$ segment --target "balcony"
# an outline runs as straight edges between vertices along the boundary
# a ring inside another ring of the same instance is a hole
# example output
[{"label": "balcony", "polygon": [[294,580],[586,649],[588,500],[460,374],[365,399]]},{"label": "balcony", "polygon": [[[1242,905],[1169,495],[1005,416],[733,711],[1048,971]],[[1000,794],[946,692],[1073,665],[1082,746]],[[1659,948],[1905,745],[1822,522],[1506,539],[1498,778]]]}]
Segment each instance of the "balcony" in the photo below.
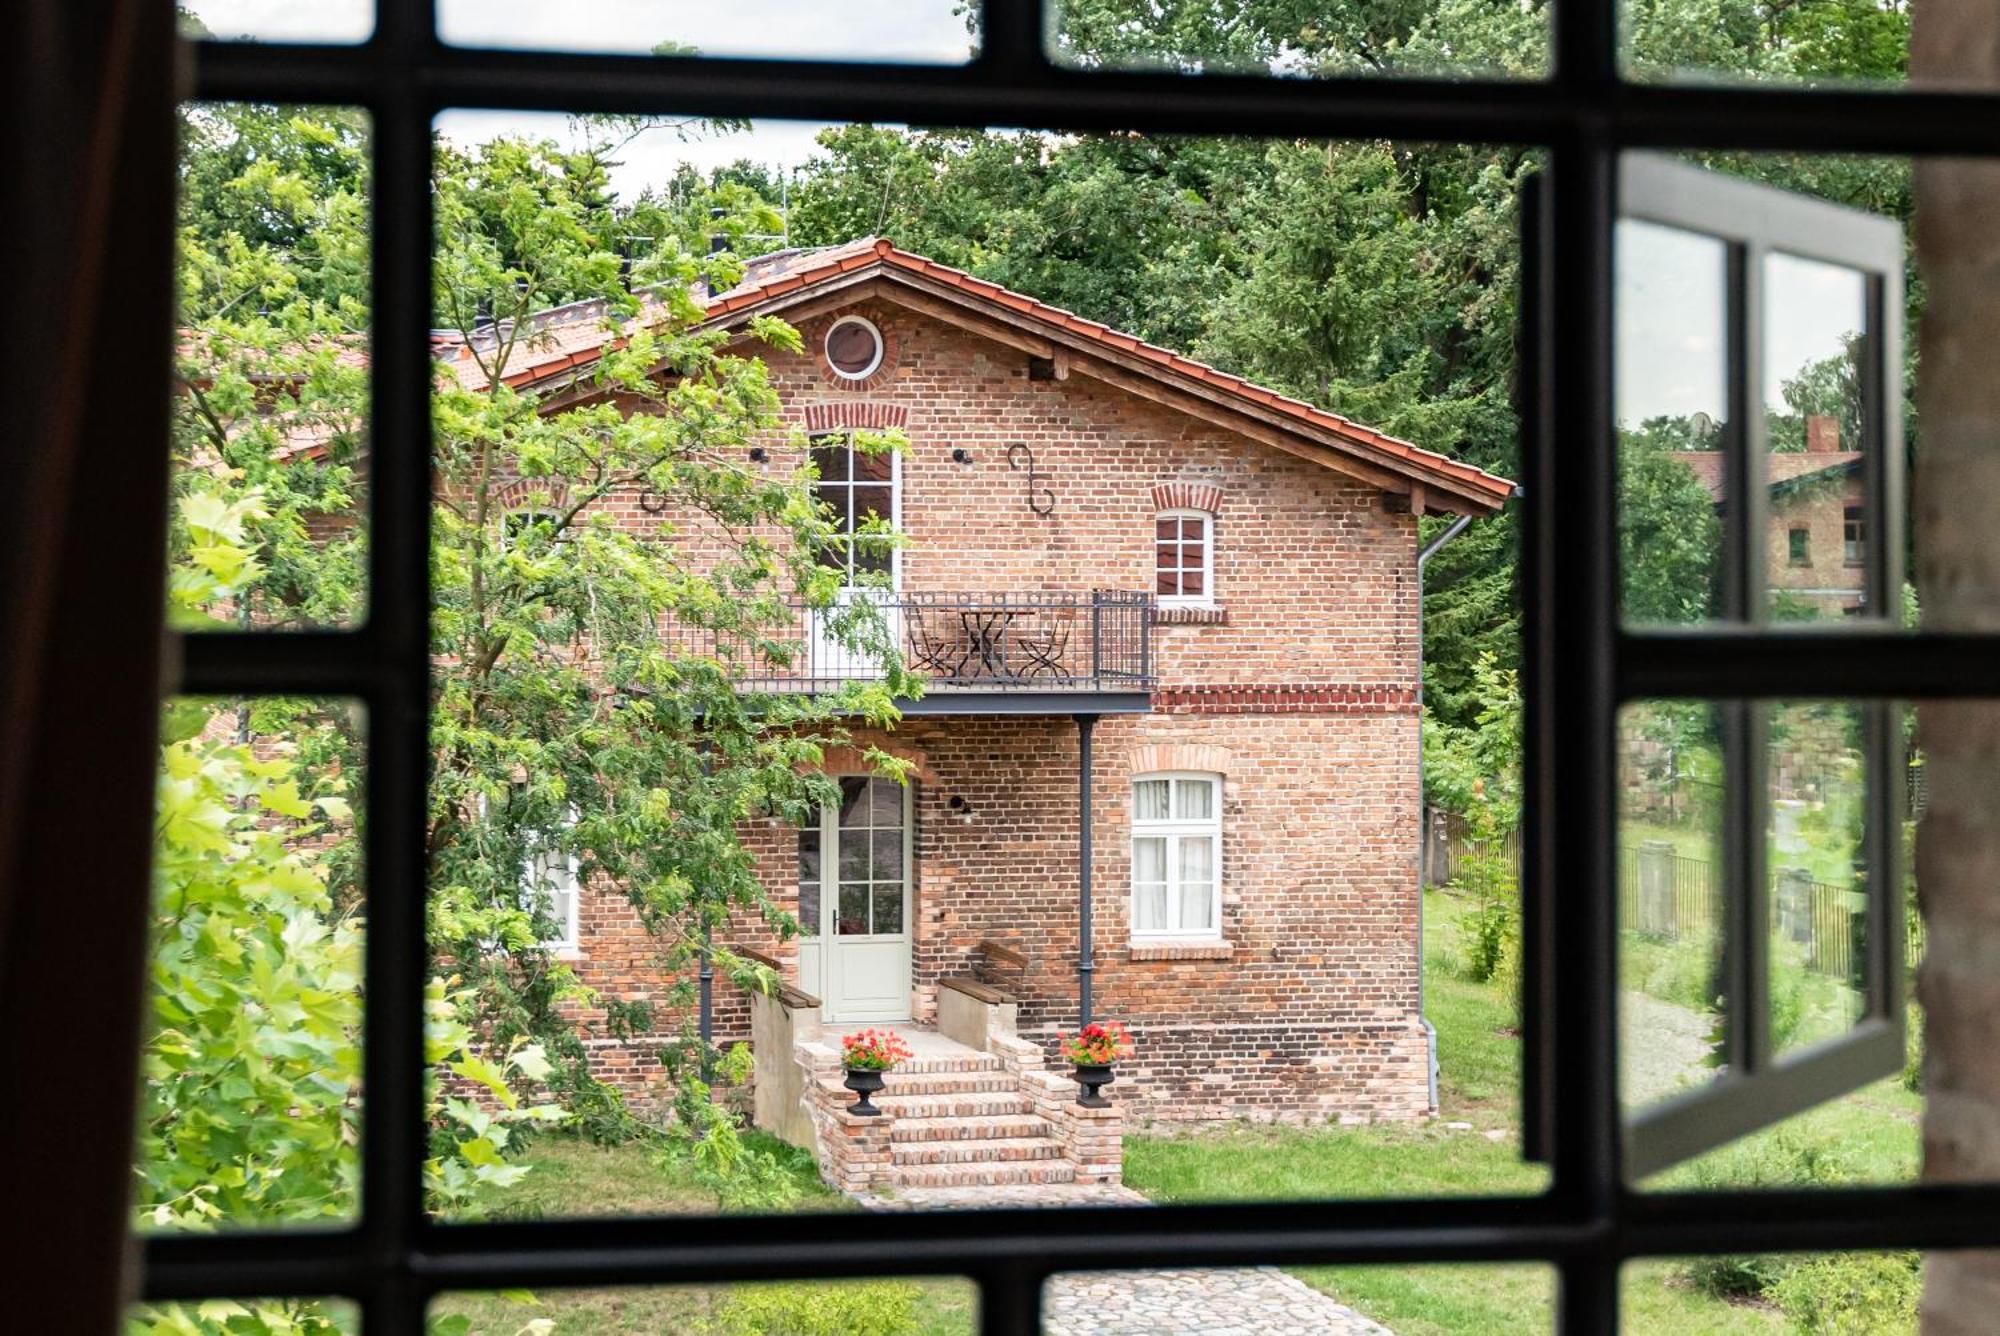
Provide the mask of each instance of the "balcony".
[{"label": "balcony", "polygon": [[1151,631],[1154,600],[1150,594],[1107,590],[1006,593],[916,593],[856,588],[843,595],[841,607],[830,611],[793,604],[794,635],[777,634],[782,652],[737,676],[743,690],[766,692],[823,692],[883,674],[884,649],[892,644],[906,666],[926,679],[924,695],[901,703],[905,714],[1136,713],[1149,709],[1153,675]]}]

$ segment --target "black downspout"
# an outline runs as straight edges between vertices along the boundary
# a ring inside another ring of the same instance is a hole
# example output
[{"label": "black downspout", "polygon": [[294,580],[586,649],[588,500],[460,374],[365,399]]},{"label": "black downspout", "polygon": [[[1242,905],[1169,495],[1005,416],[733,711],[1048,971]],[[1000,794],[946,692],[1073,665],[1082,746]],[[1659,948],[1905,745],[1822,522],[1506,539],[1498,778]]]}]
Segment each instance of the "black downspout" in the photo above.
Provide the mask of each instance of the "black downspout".
[{"label": "black downspout", "polygon": [[1094,965],[1092,910],[1093,821],[1092,814],[1092,736],[1098,716],[1078,713],[1075,717],[1079,740],[1079,944],[1078,975],[1080,1027],[1090,1025],[1092,1018],[1092,985]]},{"label": "black downspout", "polygon": [[703,1080],[709,1080],[712,1075],[711,1055],[713,1051],[713,970],[711,946],[712,932],[704,927],[699,969],[699,1035],[701,1043],[700,1066]]}]

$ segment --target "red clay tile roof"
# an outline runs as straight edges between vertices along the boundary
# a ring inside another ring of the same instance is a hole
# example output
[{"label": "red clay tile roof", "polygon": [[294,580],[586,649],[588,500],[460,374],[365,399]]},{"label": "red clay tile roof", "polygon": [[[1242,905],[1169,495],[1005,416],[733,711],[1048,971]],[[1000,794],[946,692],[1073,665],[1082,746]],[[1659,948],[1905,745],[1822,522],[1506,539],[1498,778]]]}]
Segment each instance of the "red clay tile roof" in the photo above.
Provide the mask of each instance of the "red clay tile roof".
[{"label": "red clay tile roof", "polygon": [[[1770,486],[1796,481],[1813,474],[1844,468],[1860,460],[1861,452],[1792,451],[1770,453],[1766,456]],[[1718,503],[1724,499],[1725,486],[1722,475],[1724,452],[1716,451],[1673,451],[1669,455],[1687,466]]]},{"label": "red clay tile roof", "polygon": [[[1140,360],[1159,380],[1205,385],[1310,430],[1312,443],[1359,447],[1358,456],[1420,482],[1440,486],[1487,509],[1498,509],[1515,490],[1512,482],[1181,355],[954,268],[898,248],[887,239],[868,237],[828,248],[783,251],[748,261],[741,283],[706,300],[707,320],[735,322],[775,299],[872,267],[955,289],[1055,333],[1071,335]],[[602,320],[602,309],[573,320],[566,308],[517,348],[504,377],[510,385],[525,385],[588,366],[613,336]],[[442,363],[462,383],[475,388],[485,380],[469,350],[460,347],[457,357],[446,354]]]}]

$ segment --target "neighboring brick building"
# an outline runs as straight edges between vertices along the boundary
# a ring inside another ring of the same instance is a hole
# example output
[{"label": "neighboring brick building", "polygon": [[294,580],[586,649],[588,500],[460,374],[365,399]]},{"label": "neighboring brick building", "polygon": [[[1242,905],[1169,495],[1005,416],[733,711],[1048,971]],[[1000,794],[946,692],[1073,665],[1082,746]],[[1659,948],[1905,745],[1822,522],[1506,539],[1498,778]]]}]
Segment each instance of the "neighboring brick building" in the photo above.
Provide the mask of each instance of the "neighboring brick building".
[{"label": "neighboring brick building", "polygon": [[[1839,617],[1863,612],[1865,603],[1866,508],[1861,452],[1844,449],[1838,419],[1817,413],[1805,419],[1806,450],[1766,454],[1769,483],[1766,506],[1767,572],[1776,611],[1787,616]],[[1673,457],[1688,465],[1715,500],[1719,512],[1726,504],[1721,451],[1675,452]]]},{"label": "neighboring brick building", "polygon": [[[727,327],[769,313],[802,330],[803,356],[761,351],[792,427],[818,439],[827,498],[894,515],[907,536],[888,613],[934,688],[880,744],[916,763],[909,793],[858,778],[818,832],[750,828],[769,888],[808,928],[793,942],[756,941],[837,1025],[935,1018],[941,978],[969,973],[987,941],[1021,954],[1019,1034],[1047,1050],[1078,1021],[1082,977],[1080,747],[1090,737],[1091,1011],[1130,1023],[1138,1050],[1114,1088],[1129,1112],[1166,1119],[1415,1117],[1427,1111],[1427,1050],[1419,1009],[1417,513],[1492,514],[1512,491],[1509,483],[873,240],[753,261],[744,284],[711,300],[710,319]],[[581,893],[573,962],[583,981],[615,997],[657,991],[647,940],[616,887]],[[535,385],[589,358],[591,321],[578,321],[511,381]],[[900,427],[911,447],[897,462],[861,460],[839,444],[846,429]],[[749,1037],[749,1000],[718,984],[717,1037]],[[644,1049],[602,1047],[602,1070],[636,1087],[649,1077]],[[761,467],[784,473],[801,462],[785,439],[770,441]],[[831,651],[800,677],[844,672]]]}]

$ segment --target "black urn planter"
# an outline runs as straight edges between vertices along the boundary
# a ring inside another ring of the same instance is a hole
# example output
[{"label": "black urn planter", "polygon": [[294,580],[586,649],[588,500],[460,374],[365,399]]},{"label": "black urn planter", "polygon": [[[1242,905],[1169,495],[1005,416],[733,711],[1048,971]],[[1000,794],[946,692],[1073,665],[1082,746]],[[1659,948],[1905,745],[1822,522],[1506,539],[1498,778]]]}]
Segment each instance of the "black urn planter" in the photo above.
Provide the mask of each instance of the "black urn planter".
[{"label": "black urn planter", "polygon": [[1074,1064],[1074,1078],[1080,1087],[1076,1102],[1080,1105],[1095,1108],[1109,1107],[1110,1103],[1100,1092],[1101,1088],[1115,1080],[1111,1064]]},{"label": "black urn planter", "polygon": [[882,1111],[870,1101],[870,1097],[884,1088],[885,1082],[884,1074],[880,1071],[848,1068],[843,1082],[846,1088],[856,1093],[857,1099],[848,1111],[857,1116],[880,1116]]}]

